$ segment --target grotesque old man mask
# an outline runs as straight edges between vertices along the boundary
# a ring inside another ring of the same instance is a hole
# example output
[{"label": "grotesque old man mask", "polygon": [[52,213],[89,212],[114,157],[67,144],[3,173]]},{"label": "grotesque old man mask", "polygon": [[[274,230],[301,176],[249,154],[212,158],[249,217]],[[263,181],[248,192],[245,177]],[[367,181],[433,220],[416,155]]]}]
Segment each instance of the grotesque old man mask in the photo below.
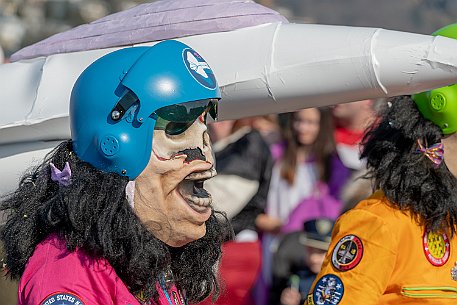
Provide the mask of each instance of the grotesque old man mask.
[{"label": "grotesque old man mask", "polygon": [[[131,202],[138,217],[156,237],[171,246],[178,247],[205,236],[205,223],[211,214],[211,196],[203,187],[203,182],[215,175],[214,164],[206,123],[207,116],[216,117],[216,106],[220,93],[214,74],[208,65],[196,51],[177,41],[165,41],[151,48],[133,48],[123,49],[103,57],[87,68],[79,78],[73,90],[71,102],[72,134],[75,152],[81,159],[106,172],[115,172],[128,177],[135,185],[131,194]],[[102,80],[96,72],[104,69]],[[116,52],[123,52],[122,56],[116,56]],[[110,69],[113,73],[106,73],[106,69]],[[165,60],[169,57],[175,60]]]}]

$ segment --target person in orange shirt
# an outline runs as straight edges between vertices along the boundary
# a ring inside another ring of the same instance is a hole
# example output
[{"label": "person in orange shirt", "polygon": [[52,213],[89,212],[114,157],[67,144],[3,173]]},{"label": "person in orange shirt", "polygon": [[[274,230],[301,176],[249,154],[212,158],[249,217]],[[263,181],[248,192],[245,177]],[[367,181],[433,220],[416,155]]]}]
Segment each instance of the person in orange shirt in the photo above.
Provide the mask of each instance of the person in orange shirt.
[{"label": "person in orange shirt", "polygon": [[[457,84],[411,96],[397,97],[390,101],[379,121],[368,131],[363,140],[362,158],[366,158],[369,176],[374,179],[375,193],[339,218],[333,230],[331,243],[322,268],[313,284],[305,304],[328,305],[344,305],[431,304],[436,305],[455,304],[457,300],[457,135]],[[457,23],[436,31],[435,35],[457,38]]]}]

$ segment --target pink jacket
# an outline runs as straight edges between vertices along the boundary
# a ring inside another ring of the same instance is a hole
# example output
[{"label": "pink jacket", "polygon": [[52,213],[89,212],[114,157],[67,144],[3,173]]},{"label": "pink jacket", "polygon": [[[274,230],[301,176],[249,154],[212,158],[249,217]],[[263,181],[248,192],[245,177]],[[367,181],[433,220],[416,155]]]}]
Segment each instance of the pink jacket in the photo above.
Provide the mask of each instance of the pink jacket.
[{"label": "pink jacket", "polygon": [[[95,259],[87,256],[83,251],[79,250],[72,252],[68,251],[64,242],[55,235],[51,235],[37,246],[29,260],[19,284],[18,295],[19,305],[133,305],[140,305],[139,301],[130,293],[126,286],[118,276],[112,266],[104,259]],[[160,299],[158,305],[184,305],[185,301],[174,286],[170,291],[159,290]]]}]

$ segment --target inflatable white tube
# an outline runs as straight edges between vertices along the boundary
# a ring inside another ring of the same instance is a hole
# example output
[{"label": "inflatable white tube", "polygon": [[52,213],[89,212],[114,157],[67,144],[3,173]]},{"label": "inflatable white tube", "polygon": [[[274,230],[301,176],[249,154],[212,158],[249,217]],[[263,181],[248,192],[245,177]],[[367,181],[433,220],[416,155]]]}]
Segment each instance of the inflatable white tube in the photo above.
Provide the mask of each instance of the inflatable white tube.
[{"label": "inflatable white tube", "polygon": [[[192,36],[179,39],[196,49],[212,67],[222,88],[223,98],[220,108],[220,119],[232,119],[269,113],[292,111],[301,108],[329,105],[363,99],[409,94],[457,82],[457,41],[447,38],[370,28],[296,24],[272,23],[232,31]],[[0,194],[12,190],[20,175],[30,164],[29,160],[42,157],[56,142],[45,148],[41,146],[44,141],[55,141],[69,138],[68,107],[71,89],[79,74],[96,59],[119,48],[104,49],[53,55],[0,65],[0,167],[9,169],[2,175]]]},{"label": "inflatable white tube", "polygon": [[[269,113],[287,112],[307,107],[322,106],[369,98],[383,97],[414,93],[457,82],[457,41],[447,38],[370,28],[277,23],[252,27],[234,31],[193,36],[180,39],[200,52],[214,70],[223,93],[220,109],[220,119],[232,119]],[[105,49],[55,55],[0,66],[0,104],[3,110],[0,114],[0,144],[28,141],[61,139],[70,138],[68,123],[68,106],[71,89],[78,76],[92,61],[118,48]]]},{"label": "inflatable white tube", "polygon": [[44,142],[37,141],[33,142],[27,142],[14,144],[0,145],[0,164],[2,171],[2,176],[0,184],[0,196],[4,195],[15,190],[17,187],[22,175],[24,174],[26,170],[32,166],[40,164],[44,158],[46,154],[59,144],[61,141],[54,141]]},{"label": "inflatable white tube", "polygon": [[[233,76],[224,82],[223,92],[224,98],[221,104],[221,115],[223,119],[262,114],[291,111],[306,107],[328,105],[370,98],[384,97],[415,93],[456,82],[457,70],[457,41],[441,37],[435,37],[380,29],[314,25],[286,24],[278,24],[250,30],[251,33],[245,36],[241,45],[250,46],[231,51],[233,60],[212,64],[216,73],[225,64],[220,74],[224,77]],[[217,50],[213,49],[208,55],[217,54]]]}]

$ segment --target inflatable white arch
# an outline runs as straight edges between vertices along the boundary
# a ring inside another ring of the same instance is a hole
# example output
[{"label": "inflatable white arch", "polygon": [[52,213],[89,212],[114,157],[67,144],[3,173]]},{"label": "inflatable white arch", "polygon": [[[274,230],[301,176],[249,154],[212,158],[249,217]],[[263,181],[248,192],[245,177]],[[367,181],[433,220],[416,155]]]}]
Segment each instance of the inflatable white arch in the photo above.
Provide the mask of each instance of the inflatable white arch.
[{"label": "inflatable white arch", "polygon": [[457,82],[457,41],[447,38],[371,28],[299,24],[292,24],[275,12],[250,1],[210,0],[165,0],[141,5],[130,10],[108,16],[98,21],[56,35],[24,49],[13,55],[14,63],[0,65],[0,167],[2,171],[0,195],[16,188],[20,176],[34,161],[38,161],[59,141],[70,138],[68,106],[71,89],[77,77],[94,60],[119,48],[153,44],[164,39],[177,39],[196,49],[212,67],[221,87],[223,98],[220,105],[220,119],[232,119],[263,114],[293,111],[302,108],[328,105],[364,99],[415,93]]}]

